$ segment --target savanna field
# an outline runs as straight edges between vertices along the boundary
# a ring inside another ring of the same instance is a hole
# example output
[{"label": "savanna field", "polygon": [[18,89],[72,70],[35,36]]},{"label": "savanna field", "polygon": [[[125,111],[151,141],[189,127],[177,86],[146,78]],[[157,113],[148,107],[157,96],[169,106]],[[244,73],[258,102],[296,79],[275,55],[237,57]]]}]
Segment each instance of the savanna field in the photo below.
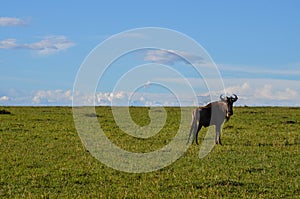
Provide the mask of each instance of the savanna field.
[{"label": "savanna field", "polygon": [[[0,107],[0,161],[0,198],[300,198],[300,108],[279,107],[235,107],[233,116],[223,127],[222,138],[223,146],[217,145],[204,159],[198,159],[200,145],[192,144],[184,155],[172,164],[160,170],[148,173],[134,174],[115,170],[103,164],[96,159],[85,149],[75,128],[71,107]],[[180,107],[166,107],[167,119],[163,129],[156,135],[148,139],[134,138],[121,131],[115,122],[110,107],[96,107],[96,115],[86,115],[96,117],[108,138],[123,149],[136,152],[147,152],[159,149],[172,140],[177,130],[180,119]],[[130,107],[130,113],[134,121],[142,127],[150,123],[148,108]],[[203,140],[207,128],[202,128],[199,134],[199,142]]]}]

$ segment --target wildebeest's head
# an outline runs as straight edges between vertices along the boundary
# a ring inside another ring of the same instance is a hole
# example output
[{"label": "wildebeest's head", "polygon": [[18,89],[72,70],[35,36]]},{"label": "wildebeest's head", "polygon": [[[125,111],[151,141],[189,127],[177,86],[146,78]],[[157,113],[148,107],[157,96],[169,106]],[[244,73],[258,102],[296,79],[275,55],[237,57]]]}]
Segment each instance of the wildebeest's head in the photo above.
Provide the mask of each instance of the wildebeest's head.
[{"label": "wildebeest's head", "polygon": [[227,121],[229,119],[232,114],[233,116],[233,103],[237,101],[238,98],[237,95],[233,94],[233,96],[229,97],[225,96],[225,98],[222,94],[220,97],[221,101],[225,102],[227,104],[226,117]]}]

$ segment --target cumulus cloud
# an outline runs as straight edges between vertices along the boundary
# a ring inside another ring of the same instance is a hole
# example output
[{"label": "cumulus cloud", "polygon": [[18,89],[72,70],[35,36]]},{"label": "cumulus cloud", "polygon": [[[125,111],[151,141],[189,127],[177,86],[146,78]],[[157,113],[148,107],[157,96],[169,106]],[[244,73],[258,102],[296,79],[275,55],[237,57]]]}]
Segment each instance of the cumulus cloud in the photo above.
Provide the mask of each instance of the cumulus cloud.
[{"label": "cumulus cloud", "polygon": [[260,89],[256,89],[255,94],[258,97],[256,98],[271,100],[287,100],[292,99],[297,97],[298,95],[297,91],[294,90],[290,88],[286,88],[282,90],[275,90],[270,84],[266,84]]},{"label": "cumulus cloud", "polygon": [[194,64],[203,64],[204,62],[202,57],[185,52],[181,52],[172,50],[166,50],[157,49],[153,50],[147,50],[144,57],[144,61],[148,61],[156,63],[163,64],[173,65],[177,63],[180,63],[189,64],[187,60],[191,61],[193,65]]},{"label": "cumulus cloud", "polygon": [[0,41],[0,49],[27,49],[37,51],[38,54],[45,55],[52,54],[60,51],[65,50],[75,45],[76,44],[69,40],[64,36],[59,35],[61,36],[50,36],[43,39],[37,42],[28,44],[21,44],[17,43],[16,39],[12,39],[12,38]]},{"label": "cumulus cloud", "polygon": [[144,85],[144,86],[142,87],[147,88],[151,85],[151,81],[148,80]]},{"label": "cumulus cloud", "polygon": [[0,49],[10,49],[17,48],[18,45],[16,43],[16,39],[8,39],[0,41]]},{"label": "cumulus cloud", "polygon": [[233,94],[235,94],[239,96],[239,103],[242,101],[250,99],[254,99],[253,97],[255,88],[251,88],[251,84],[248,82],[241,82],[240,84],[236,84],[232,86],[225,86],[225,90],[223,91],[211,92],[218,97],[222,94],[224,94],[230,96]]},{"label": "cumulus cloud", "polygon": [[281,80],[257,79],[247,80],[248,88],[242,86],[237,92],[241,97],[240,104],[257,105],[264,106],[262,105],[281,106],[299,106],[300,104],[299,98],[300,96],[299,90],[300,86],[300,82],[293,80]]},{"label": "cumulus cloud", "polygon": [[118,92],[98,92],[96,95],[96,104],[99,105],[113,105],[111,104],[118,105],[127,105],[128,98],[128,94],[122,91]]},{"label": "cumulus cloud", "polygon": [[[86,105],[91,106],[95,105],[100,106],[152,106],[199,106],[204,105],[212,100],[218,100],[220,95],[225,92],[229,95],[235,93],[240,98],[234,105],[241,106],[247,105],[250,106],[300,106],[299,97],[300,99],[300,81],[284,80],[256,79],[224,79],[225,86],[225,90],[201,90],[195,93],[197,98],[197,102],[195,102],[195,96],[186,95],[185,90],[179,89],[177,95],[167,92],[157,92],[147,89],[143,89],[133,93],[125,91],[105,92],[98,91],[95,93],[74,93],[70,90],[42,90],[30,92],[18,91],[11,92],[5,91],[1,91],[0,96],[0,103],[7,105],[64,105],[71,106],[73,97],[79,102],[73,105]],[[180,98],[180,105],[178,99],[178,98]]]},{"label": "cumulus cloud", "polygon": [[225,92],[231,94],[238,93],[242,93],[249,92],[250,88],[250,86],[248,82],[245,82],[241,85],[237,85],[229,87],[225,89],[227,91]]},{"label": "cumulus cloud", "polygon": [[63,105],[70,104],[72,100],[72,91],[70,90],[65,91],[61,90],[42,90],[35,92],[33,98],[32,97],[32,102],[35,104],[44,105],[48,105],[55,104],[53,105],[61,104]]},{"label": "cumulus cloud", "polygon": [[0,26],[20,26],[28,24],[26,23],[28,22],[24,20],[19,18],[9,17],[0,17]]},{"label": "cumulus cloud", "polygon": [[10,98],[7,96],[3,96],[1,97],[0,98],[0,102],[4,102],[9,100]]},{"label": "cumulus cloud", "polygon": [[217,99],[220,95],[226,93],[227,95],[238,94],[239,100],[234,104],[238,105],[261,106],[300,106],[300,95],[299,91],[300,85],[300,81],[290,80],[282,80],[260,79],[224,79],[225,86],[225,90],[213,90],[204,94],[199,93],[199,96],[207,96],[211,95],[213,99]]}]

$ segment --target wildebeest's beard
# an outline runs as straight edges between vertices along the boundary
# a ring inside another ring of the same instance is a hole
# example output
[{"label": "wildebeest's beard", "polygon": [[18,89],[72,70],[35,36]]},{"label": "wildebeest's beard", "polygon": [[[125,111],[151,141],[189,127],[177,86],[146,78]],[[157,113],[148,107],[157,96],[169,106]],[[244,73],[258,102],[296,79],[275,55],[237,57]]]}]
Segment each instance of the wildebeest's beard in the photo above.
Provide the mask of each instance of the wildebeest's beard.
[{"label": "wildebeest's beard", "polygon": [[[232,111],[228,110],[226,110],[226,115],[225,116],[226,122],[229,120],[231,115],[233,115]],[[229,108],[230,108],[230,107],[229,106]]]},{"label": "wildebeest's beard", "polygon": [[227,123],[228,120],[229,122],[230,117],[227,113],[225,118]]}]

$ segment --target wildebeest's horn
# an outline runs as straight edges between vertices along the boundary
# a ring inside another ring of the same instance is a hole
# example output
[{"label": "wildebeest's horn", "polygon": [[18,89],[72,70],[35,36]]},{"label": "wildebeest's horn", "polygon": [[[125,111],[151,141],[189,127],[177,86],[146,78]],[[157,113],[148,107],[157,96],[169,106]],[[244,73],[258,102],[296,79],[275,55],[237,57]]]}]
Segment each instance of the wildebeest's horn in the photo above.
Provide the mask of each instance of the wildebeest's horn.
[{"label": "wildebeest's horn", "polygon": [[237,101],[238,98],[237,95],[233,94],[234,98],[233,99],[234,102]]},{"label": "wildebeest's horn", "polygon": [[226,101],[227,99],[226,95],[225,98],[223,94],[221,94],[220,97],[220,99]]}]

